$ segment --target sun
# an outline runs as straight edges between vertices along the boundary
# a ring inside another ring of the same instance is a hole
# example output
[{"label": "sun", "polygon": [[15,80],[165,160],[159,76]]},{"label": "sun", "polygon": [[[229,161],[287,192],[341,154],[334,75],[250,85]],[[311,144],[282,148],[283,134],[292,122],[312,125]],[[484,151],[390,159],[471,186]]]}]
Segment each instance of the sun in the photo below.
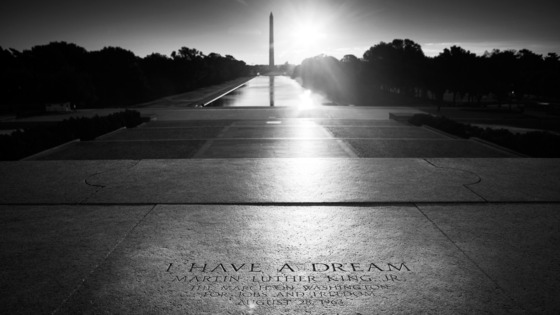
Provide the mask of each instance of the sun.
[{"label": "sun", "polygon": [[315,23],[306,22],[302,23],[296,23],[293,28],[292,32],[292,36],[294,40],[293,43],[301,46],[312,47],[316,44],[325,39],[326,35],[319,24]]},{"label": "sun", "polygon": [[334,25],[332,15],[326,11],[316,2],[309,3],[302,1],[300,5],[291,6],[289,14],[285,15],[284,23],[282,29],[285,33],[281,43],[285,53],[283,56],[295,63],[298,63],[307,58],[313,57],[322,54],[328,54],[328,53],[334,39],[332,31]]}]

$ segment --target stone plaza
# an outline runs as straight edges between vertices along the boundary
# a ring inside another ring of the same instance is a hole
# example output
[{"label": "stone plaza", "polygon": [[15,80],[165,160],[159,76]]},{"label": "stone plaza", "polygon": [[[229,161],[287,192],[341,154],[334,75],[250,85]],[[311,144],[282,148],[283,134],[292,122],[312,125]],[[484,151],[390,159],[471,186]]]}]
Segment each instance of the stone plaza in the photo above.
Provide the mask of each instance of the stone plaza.
[{"label": "stone plaza", "polygon": [[560,160],[530,158],[472,139],[458,139],[433,129],[414,126],[392,118],[422,112],[421,108],[392,107],[242,108],[170,108],[138,108],[151,121],[137,128],[120,130],[87,142],[74,142],[21,161],[0,163],[0,213],[2,225],[2,282],[1,313],[90,314],[419,314],[557,314],[560,310]]}]

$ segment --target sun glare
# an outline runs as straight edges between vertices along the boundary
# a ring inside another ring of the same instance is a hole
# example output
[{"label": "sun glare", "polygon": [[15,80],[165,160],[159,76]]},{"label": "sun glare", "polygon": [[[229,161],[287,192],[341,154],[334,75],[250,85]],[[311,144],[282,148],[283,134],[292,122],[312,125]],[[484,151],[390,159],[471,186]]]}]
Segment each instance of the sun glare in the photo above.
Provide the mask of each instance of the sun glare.
[{"label": "sun glare", "polygon": [[315,44],[326,37],[325,33],[323,33],[319,26],[311,23],[303,23],[295,26],[293,31],[294,41],[296,44],[312,46],[314,44]]},{"label": "sun glare", "polygon": [[312,57],[325,52],[324,46],[327,38],[327,34],[321,23],[308,22],[293,23],[289,43],[289,50],[292,56],[299,62],[305,58]]},{"label": "sun glare", "polygon": [[283,47],[284,55],[279,54],[280,58],[284,57],[294,63],[300,63],[303,59],[329,53],[329,49],[334,38],[333,29],[336,20],[337,14],[324,5],[319,1],[307,2],[305,0],[289,6],[289,8],[283,17],[283,27],[278,29],[285,34],[279,34],[278,37],[283,42],[278,42],[278,47]]}]

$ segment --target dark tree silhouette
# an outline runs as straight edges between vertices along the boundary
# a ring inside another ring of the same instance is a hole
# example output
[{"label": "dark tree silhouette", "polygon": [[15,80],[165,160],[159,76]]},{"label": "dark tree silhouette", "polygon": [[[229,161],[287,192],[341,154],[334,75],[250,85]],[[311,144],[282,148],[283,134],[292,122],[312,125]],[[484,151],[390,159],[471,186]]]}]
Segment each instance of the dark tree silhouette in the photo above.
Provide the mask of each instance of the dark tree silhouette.
[{"label": "dark tree silhouette", "polygon": [[516,99],[516,101],[522,101],[523,95],[542,95],[542,90],[539,84],[543,82],[545,70],[545,66],[543,57],[526,49],[524,49],[517,52],[516,56],[517,58],[516,66],[517,74],[514,88]]},{"label": "dark tree silhouette", "polygon": [[178,93],[179,89],[177,82],[178,82],[178,74],[173,64],[173,60],[166,56],[158,53],[154,53],[147,56],[141,61],[141,66],[147,79],[149,90],[149,98],[155,98],[167,95]]},{"label": "dark tree silhouette", "polygon": [[300,68],[293,71],[301,76],[302,84],[305,87],[320,91],[328,96],[336,102],[342,103],[346,102],[345,98],[347,95],[347,89],[346,84],[348,80],[343,70],[342,64],[334,57],[320,55],[303,61]]},{"label": "dark tree silhouette", "polygon": [[4,101],[4,105],[1,109],[2,112],[14,111],[13,104],[23,97],[22,91],[24,83],[23,72],[18,57],[21,53],[14,50],[5,50],[0,46],[0,93]]},{"label": "dark tree silhouette", "polygon": [[106,47],[99,51],[91,53],[90,62],[90,68],[99,96],[101,106],[130,105],[145,99],[145,92],[147,89],[147,83],[139,63],[140,59],[131,52],[122,48],[114,47]]},{"label": "dark tree silhouette", "polygon": [[185,47],[181,47],[178,51],[176,55],[174,51],[172,54],[172,57],[182,59],[188,61],[192,61],[201,60],[205,58],[204,54],[196,49],[192,48]]},{"label": "dark tree silhouette", "polygon": [[63,42],[54,42],[47,45],[33,47],[31,50],[15,54],[11,68],[11,73],[14,77],[17,85],[16,90],[9,94],[17,96],[10,100],[17,103],[31,104],[70,101],[76,103],[92,102],[95,98],[95,93],[90,77],[85,73],[88,55],[86,50],[76,45]]},{"label": "dark tree silhouette", "polygon": [[356,57],[357,56],[350,54],[348,54],[344,56],[343,57],[340,61],[345,64],[354,65],[356,65],[360,63],[360,59]]},{"label": "dark tree silhouette", "polygon": [[373,84],[378,86],[381,91],[409,96],[415,96],[415,88],[419,87],[423,84],[422,71],[425,60],[425,56],[420,46],[412,40],[407,39],[403,40],[399,39],[395,39],[390,43],[381,43],[372,47],[364,53],[363,59],[367,62],[369,67],[368,76]]},{"label": "dark tree silhouette", "polygon": [[[453,93],[452,104],[457,105],[467,99],[467,105],[482,106],[489,102],[506,103],[510,105],[539,101],[557,103],[560,99],[560,57],[553,52],[545,58],[526,49],[518,51],[503,51],[497,50],[478,56],[458,46],[447,48],[435,58],[426,57],[419,45],[411,40],[396,39],[389,43],[381,42],[367,50],[361,60],[352,55],[344,56],[338,63],[334,58],[322,55],[304,60],[295,70],[293,76],[301,78],[305,86],[323,91],[336,100],[344,100],[363,105],[413,102],[417,99],[435,101],[439,109],[444,102],[445,92]],[[487,101],[482,102],[485,96]]]},{"label": "dark tree silhouette", "polygon": [[83,48],[76,45],[63,42],[54,42],[49,44],[35,47],[21,52],[12,49],[6,50],[0,47],[0,91],[2,95],[0,102],[3,111],[17,111],[40,110],[48,103],[71,102],[80,106],[96,107],[125,106],[167,95],[188,91],[199,87],[218,83],[248,74],[248,68],[244,62],[236,60],[232,55],[221,56],[215,52],[207,56],[195,49],[183,47],[169,57],[159,54],[152,54],[144,58],[137,57],[130,51],[117,47],[106,47],[99,51],[88,52]]},{"label": "dark tree silhouette", "polygon": [[550,53],[544,58],[543,75],[540,82],[536,83],[539,85],[541,93],[539,96],[542,98],[560,100],[560,88],[558,88],[560,85],[560,57],[555,53]]},{"label": "dark tree silhouette", "polygon": [[[346,55],[340,61],[332,57],[322,55],[307,59],[293,69],[293,76],[299,77],[305,86],[321,91],[340,104],[350,103],[367,105],[434,101],[441,107],[446,91],[453,94],[453,103],[458,104],[467,97],[468,103],[480,106],[493,100],[500,104],[525,103],[559,103],[560,97],[560,58],[553,52],[544,57],[525,49],[518,51],[503,51],[497,50],[478,56],[458,46],[447,48],[435,58],[426,57],[420,45],[409,39],[396,39],[389,43],[381,42],[364,51],[362,60],[353,55]],[[194,48],[182,47],[170,55],[152,54],[144,58],[137,57],[130,51],[116,47],[107,47],[101,50],[89,52],[73,43],[55,42],[22,51],[0,48],[0,104],[3,111],[23,111],[42,108],[48,103],[69,101],[79,105],[92,107],[125,106],[167,95],[185,92],[200,87],[219,83],[252,73],[263,72],[267,67],[249,66],[230,55],[223,56],[217,53],[206,55]]]},{"label": "dark tree silhouette", "polygon": [[450,48],[445,48],[441,54],[435,58],[436,63],[440,65],[436,73],[440,76],[438,79],[446,89],[453,93],[453,103],[455,106],[458,94],[462,97],[467,93],[471,95],[476,94],[476,89],[475,85],[477,62],[476,55],[458,46],[453,46]]}]

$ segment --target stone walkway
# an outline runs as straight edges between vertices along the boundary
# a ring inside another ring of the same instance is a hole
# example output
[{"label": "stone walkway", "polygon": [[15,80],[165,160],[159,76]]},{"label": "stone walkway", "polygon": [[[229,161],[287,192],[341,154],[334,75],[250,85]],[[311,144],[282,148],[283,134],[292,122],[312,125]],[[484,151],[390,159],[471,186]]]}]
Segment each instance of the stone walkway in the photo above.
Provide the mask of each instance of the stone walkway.
[{"label": "stone walkway", "polygon": [[34,161],[0,162],[0,216],[2,224],[2,291],[0,313],[74,314],[79,313],[150,314],[400,314],[423,313],[454,314],[557,313],[560,309],[560,247],[560,175],[559,160],[520,158],[511,153],[471,140],[459,140],[430,129],[410,126],[390,120],[389,113],[414,113],[418,109],[324,107],[305,110],[281,108],[233,109],[140,109],[154,120],[138,128],[118,131],[90,142],[77,142],[37,157]]},{"label": "stone walkway", "polygon": [[[346,108],[345,114],[355,119],[335,119],[333,113],[324,118],[314,118],[314,114],[324,115],[326,110],[311,110],[305,113],[306,118],[299,118],[300,111],[284,109],[283,116],[278,115],[270,116],[275,111],[256,109],[251,119],[245,119],[244,114],[247,110],[239,109],[195,109],[182,111],[181,114],[189,118],[182,120],[168,120],[175,117],[163,116],[138,128],[121,130],[88,142],[77,142],[45,155],[38,155],[37,160],[107,160],[130,159],[245,158],[401,158],[475,157],[479,158],[512,157],[516,155],[473,140],[458,139],[431,129],[418,127],[386,119],[362,119],[377,115],[380,111]],[[212,112],[215,116],[212,120],[203,120],[200,113]]]}]

